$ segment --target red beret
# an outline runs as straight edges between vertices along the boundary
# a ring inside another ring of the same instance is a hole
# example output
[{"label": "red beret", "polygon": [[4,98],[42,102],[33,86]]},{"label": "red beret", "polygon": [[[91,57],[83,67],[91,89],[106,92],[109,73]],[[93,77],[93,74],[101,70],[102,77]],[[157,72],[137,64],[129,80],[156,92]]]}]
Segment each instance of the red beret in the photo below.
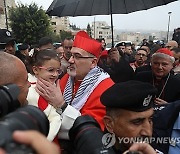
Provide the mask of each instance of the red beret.
[{"label": "red beret", "polygon": [[93,39],[84,31],[80,31],[76,34],[75,39],[73,45],[73,47],[76,47],[84,50],[92,54],[98,58],[99,58],[100,54],[102,50],[102,48],[101,50],[102,46],[101,43],[100,43],[94,39]]},{"label": "red beret", "polygon": [[158,53],[162,53],[170,56],[173,57],[173,55],[172,51],[171,51],[166,48],[161,48],[155,52]]}]

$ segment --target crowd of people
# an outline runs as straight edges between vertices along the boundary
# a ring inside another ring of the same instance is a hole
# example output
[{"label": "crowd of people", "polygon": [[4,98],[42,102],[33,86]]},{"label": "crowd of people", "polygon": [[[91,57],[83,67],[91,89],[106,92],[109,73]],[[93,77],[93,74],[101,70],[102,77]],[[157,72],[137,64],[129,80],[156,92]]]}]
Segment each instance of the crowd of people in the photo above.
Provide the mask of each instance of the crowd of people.
[{"label": "crowd of people", "polygon": [[[52,39],[48,37],[44,37],[40,39],[37,46],[31,46],[25,43],[16,46],[16,39],[12,37],[11,32],[5,29],[0,29],[0,85],[15,84],[20,88],[18,99],[20,106],[31,105],[38,107],[46,116],[49,121],[49,132],[46,138],[39,132],[30,130],[26,131],[20,131],[18,130],[13,133],[13,139],[18,142],[30,145],[38,154],[56,154],[60,153],[65,154],[81,154],[81,146],[75,142],[69,132],[73,129],[77,129],[74,125],[78,117],[82,117],[87,115],[94,118],[100,131],[104,134],[109,134],[108,139],[116,139],[112,146],[110,141],[105,146],[100,138],[99,142],[102,148],[111,148],[112,152],[117,154],[126,153],[133,151],[138,151],[146,154],[165,153],[175,154],[180,152],[178,138],[180,135],[180,128],[178,124],[179,119],[180,103],[180,45],[177,41],[177,35],[165,44],[160,44],[144,39],[141,46],[136,50],[134,44],[123,42],[117,44],[109,50],[106,50],[106,44],[104,39],[93,39],[84,31],[79,31],[74,38],[65,38],[63,42],[59,44],[53,44]],[[175,138],[175,142],[161,143],[156,142],[158,138],[167,138],[166,137]],[[82,124],[87,134],[93,127],[86,127],[86,121]],[[138,139],[142,142],[133,144],[130,139]],[[96,149],[88,149],[87,145],[87,153],[95,153]],[[153,142],[144,143],[147,139],[153,139]],[[87,143],[78,137],[74,138],[76,140]],[[90,137],[96,135],[90,133],[86,137]],[[93,144],[93,141],[88,144]]]}]

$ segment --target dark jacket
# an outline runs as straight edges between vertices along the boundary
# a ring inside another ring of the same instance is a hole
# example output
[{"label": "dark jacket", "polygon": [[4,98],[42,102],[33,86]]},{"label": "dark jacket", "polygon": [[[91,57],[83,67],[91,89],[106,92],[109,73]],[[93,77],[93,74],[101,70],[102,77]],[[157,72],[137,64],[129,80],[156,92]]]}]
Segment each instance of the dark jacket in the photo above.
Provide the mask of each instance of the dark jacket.
[{"label": "dark jacket", "polygon": [[146,64],[148,65],[141,66],[136,68],[135,73],[136,74],[140,72],[151,71],[151,67],[150,64]]},{"label": "dark jacket", "polygon": [[[153,137],[157,138],[158,137],[171,137],[171,135],[173,128],[175,122],[179,114],[180,110],[180,100],[177,101],[169,104],[166,107],[160,111],[155,115],[154,114],[153,123]],[[158,149],[159,150],[165,154],[168,154],[169,148],[169,142],[162,144],[155,142],[152,145],[154,149]]]},{"label": "dark jacket", "polygon": [[19,58],[24,64],[26,67],[27,72],[30,72],[29,59],[29,57],[24,55],[18,50],[17,52],[16,50],[15,56]]},{"label": "dark jacket", "polygon": [[[170,74],[170,76],[165,87],[161,96],[159,97],[162,99],[168,102],[172,102],[180,99],[180,80],[179,76],[175,76],[172,74]],[[136,80],[138,80],[144,82],[148,82],[152,84],[153,84],[153,80],[155,80],[151,70],[147,72],[141,72],[136,74],[135,79]],[[157,97],[158,97],[162,90],[163,84],[165,83],[168,76],[167,76],[162,79],[162,83],[158,84],[160,85],[155,86],[158,90],[158,92]]]},{"label": "dark jacket", "polygon": [[110,76],[112,80],[116,83],[128,81],[133,79],[134,77],[134,72],[132,68],[127,61],[123,58],[122,57],[118,63],[113,62],[111,66],[104,66],[103,68]]},{"label": "dark jacket", "polygon": [[172,40],[176,41],[179,45],[180,41],[180,32],[177,32],[173,33],[173,35]]}]

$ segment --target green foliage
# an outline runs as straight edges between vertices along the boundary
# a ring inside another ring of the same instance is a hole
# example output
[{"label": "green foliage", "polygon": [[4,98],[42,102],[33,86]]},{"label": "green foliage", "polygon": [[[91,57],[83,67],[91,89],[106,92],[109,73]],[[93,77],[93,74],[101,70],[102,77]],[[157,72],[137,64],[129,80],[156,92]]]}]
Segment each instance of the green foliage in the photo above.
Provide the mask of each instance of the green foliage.
[{"label": "green foliage", "polygon": [[55,34],[57,33],[53,33],[48,36],[53,39],[51,40],[54,42],[61,42],[61,38],[60,35]]},{"label": "green foliage", "polygon": [[88,22],[87,29],[86,30],[90,37],[92,37],[91,28],[89,23]]},{"label": "green foliage", "polygon": [[33,3],[29,5],[17,4],[19,5],[15,8],[10,9],[9,20],[10,18],[10,25],[12,29],[14,35],[18,43],[19,42],[26,42],[30,44],[36,44],[40,38],[49,35],[51,35],[52,32],[50,28],[50,24],[49,17],[46,15],[44,10],[40,7],[40,8],[34,3]]},{"label": "green foliage", "polygon": [[61,32],[60,30],[60,35],[61,41],[65,41],[63,40],[68,37],[73,38],[73,36],[71,32],[69,32],[62,30]]}]

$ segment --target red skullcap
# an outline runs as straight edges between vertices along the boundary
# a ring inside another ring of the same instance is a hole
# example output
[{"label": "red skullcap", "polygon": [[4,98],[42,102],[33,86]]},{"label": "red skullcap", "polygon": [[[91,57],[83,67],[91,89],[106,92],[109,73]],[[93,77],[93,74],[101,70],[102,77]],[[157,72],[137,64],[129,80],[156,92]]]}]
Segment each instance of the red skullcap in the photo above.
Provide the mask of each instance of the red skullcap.
[{"label": "red skullcap", "polygon": [[101,50],[102,46],[101,43],[100,43],[94,39],[90,38],[90,36],[84,31],[80,31],[76,34],[75,39],[73,45],[73,47],[76,47],[84,50],[92,54],[98,58],[99,58],[100,54],[102,50],[102,48]]},{"label": "red skullcap", "polygon": [[173,57],[173,53],[169,50],[166,48],[160,48],[160,49],[155,52],[158,53],[162,53],[170,56]]}]

